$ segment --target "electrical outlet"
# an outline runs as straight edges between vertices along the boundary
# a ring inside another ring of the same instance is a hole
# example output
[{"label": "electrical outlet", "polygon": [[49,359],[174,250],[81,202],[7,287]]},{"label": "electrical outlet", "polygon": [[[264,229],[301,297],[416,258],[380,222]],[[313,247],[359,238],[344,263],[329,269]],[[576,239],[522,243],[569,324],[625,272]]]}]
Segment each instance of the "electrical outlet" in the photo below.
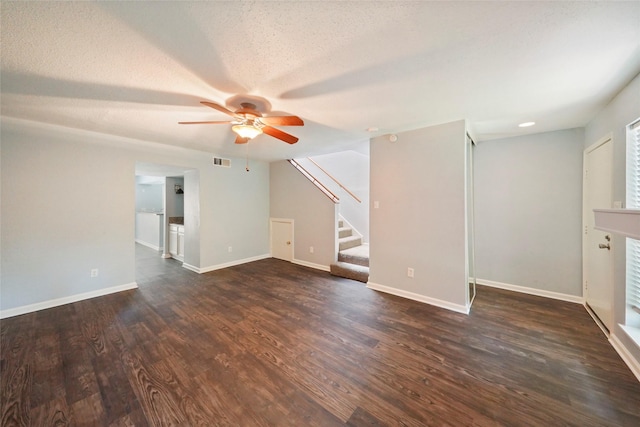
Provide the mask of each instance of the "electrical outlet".
[{"label": "electrical outlet", "polygon": [[90,275],[93,279],[93,277],[98,277],[99,273],[99,270],[96,268],[92,269],[91,270]]},{"label": "electrical outlet", "polygon": [[231,253],[232,251],[232,246],[229,246],[228,248],[228,252]]},{"label": "electrical outlet", "polygon": [[412,268],[408,268],[407,272],[407,276],[410,278],[413,278],[414,276],[414,269]]},{"label": "electrical outlet", "polygon": [[314,247],[312,246],[309,247],[309,252],[312,253],[314,253]]}]

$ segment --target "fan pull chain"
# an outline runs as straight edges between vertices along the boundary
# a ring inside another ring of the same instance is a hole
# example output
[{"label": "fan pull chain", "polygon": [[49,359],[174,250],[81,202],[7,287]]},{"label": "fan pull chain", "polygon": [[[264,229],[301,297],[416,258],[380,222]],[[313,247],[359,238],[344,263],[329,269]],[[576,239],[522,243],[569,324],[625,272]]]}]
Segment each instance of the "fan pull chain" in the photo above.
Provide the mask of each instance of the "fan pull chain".
[{"label": "fan pull chain", "polygon": [[246,172],[248,172],[250,171],[249,167],[248,158],[248,154],[249,144],[248,142],[244,145],[246,145],[246,168],[245,166]]}]

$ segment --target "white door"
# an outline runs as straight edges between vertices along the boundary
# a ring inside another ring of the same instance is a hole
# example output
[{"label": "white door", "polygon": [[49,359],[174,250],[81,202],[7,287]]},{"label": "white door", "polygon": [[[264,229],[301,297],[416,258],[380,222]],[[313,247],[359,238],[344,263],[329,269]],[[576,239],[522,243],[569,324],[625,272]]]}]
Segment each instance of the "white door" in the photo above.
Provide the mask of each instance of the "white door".
[{"label": "white door", "polygon": [[271,219],[270,223],[271,233],[271,255],[272,257],[288,261],[292,261],[293,257],[293,220],[285,219]]},{"label": "white door", "polygon": [[584,290],[585,300],[588,305],[610,332],[613,325],[612,307],[613,293],[611,238],[610,234],[594,229],[594,208],[612,208],[612,140],[608,137],[591,146],[585,150],[584,159],[584,203],[583,219],[584,231],[583,240]]}]

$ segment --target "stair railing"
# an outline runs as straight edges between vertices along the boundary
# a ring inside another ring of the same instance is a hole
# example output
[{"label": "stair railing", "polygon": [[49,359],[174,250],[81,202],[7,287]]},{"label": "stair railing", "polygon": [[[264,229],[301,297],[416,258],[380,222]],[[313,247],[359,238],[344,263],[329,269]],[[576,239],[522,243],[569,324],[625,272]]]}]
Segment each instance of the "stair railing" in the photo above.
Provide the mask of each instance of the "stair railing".
[{"label": "stair railing", "polygon": [[293,159],[288,159],[288,162],[293,166],[300,172],[328,197],[335,203],[339,203],[339,197],[332,192],[318,180],[302,166],[297,162]]},{"label": "stair railing", "polygon": [[323,172],[337,184],[344,190],[359,203],[361,203],[361,200],[353,193],[347,188],[339,181],[333,176],[323,168],[315,161],[312,158],[308,157],[306,158],[310,161]]}]

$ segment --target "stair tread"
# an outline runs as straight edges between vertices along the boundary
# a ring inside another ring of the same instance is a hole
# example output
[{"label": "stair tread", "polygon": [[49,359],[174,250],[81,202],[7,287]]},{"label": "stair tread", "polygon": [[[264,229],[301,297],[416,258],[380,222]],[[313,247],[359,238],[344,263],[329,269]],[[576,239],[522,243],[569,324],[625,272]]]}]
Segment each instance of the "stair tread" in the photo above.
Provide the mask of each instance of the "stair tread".
[{"label": "stair tread", "polygon": [[357,271],[367,272],[369,272],[369,267],[340,261],[336,262],[332,264],[340,267]]},{"label": "stair tread", "polygon": [[339,251],[342,251],[356,246],[360,246],[362,242],[362,240],[360,236],[348,236],[350,237],[340,238],[339,241]]},{"label": "stair tread", "polygon": [[348,263],[338,261],[330,265],[330,273],[333,275],[350,279],[359,281],[364,283],[368,282],[369,272],[369,267]]},{"label": "stair tread", "polygon": [[368,256],[350,255],[345,253],[345,251],[340,251],[338,254],[338,261],[353,264],[364,266],[369,266],[369,260]]},{"label": "stair tread", "polygon": [[340,242],[349,242],[357,240],[359,240],[362,238],[359,236],[348,236],[339,239]]},{"label": "stair tread", "polygon": [[347,249],[340,251],[340,253],[347,256],[351,256],[363,258],[369,258],[369,247],[366,243],[361,245],[357,246]]},{"label": "stair tread", "polygon": [[342,227],[338,229],[338,234],[339,238],[344,238],[353,235],[353,229],[352,229],[348,227]]}]

